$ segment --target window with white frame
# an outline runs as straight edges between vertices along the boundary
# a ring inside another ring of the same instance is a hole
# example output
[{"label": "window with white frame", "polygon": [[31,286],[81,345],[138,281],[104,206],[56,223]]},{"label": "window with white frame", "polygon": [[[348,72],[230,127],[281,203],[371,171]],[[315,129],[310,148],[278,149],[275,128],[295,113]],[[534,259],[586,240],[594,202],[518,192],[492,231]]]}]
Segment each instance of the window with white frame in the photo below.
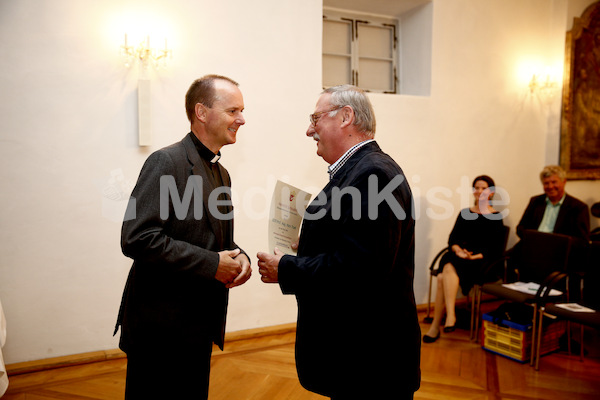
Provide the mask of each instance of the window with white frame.
[{"label": "window with white frame", "polygon": [[325,9],[323,17],[323,87],[329,87],[342,84],[352,84],[358,86],[367,91],[385,93],[398,93],[398,74],[397,70],[398,56],[397,41],[398,20],[393,18],[386,18],[341,11],[337,10],[333,11]]}]

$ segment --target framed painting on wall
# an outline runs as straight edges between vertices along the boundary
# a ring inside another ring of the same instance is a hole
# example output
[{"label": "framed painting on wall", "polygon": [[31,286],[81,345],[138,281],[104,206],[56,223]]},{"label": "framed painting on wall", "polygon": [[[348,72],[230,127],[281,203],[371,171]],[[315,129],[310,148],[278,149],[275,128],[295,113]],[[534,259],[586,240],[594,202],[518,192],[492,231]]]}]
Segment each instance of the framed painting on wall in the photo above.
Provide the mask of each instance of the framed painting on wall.
[{"label": "framed painting on wall", "polygon": [[596,2],[588,7],[579,19],[575,17],[572,30],[567,32],[561,128],[560,165],[566,170],[568,179],[600,179],[600,2]]}]

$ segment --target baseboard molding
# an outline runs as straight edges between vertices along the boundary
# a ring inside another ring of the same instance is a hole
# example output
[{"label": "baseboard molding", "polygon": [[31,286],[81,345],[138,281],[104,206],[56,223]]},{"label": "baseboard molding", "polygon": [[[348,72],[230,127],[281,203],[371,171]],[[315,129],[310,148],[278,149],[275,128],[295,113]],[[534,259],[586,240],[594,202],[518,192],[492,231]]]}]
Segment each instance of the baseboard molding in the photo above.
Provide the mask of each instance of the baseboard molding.
[{"label": "baseboard molding", "polygon": [[8,376],[35,372],[52,369],[85,364],[113,359],[122,358],[127,356],[119,349],[108,350],[82,353],[65,356],[43,359],[5,365]]},{"label": "baseboard molding", "polygon": [[[109,360],[114,359],[125,358],[126,354],[119,349],[112,349],[110,350],[98,351],[44,359],[11,364],[6,364],[6,370],[9,376],[35,372],[46,370]],[[280,335],[296,331],[296,323],[291,323],[231,332],[226,333],[225,338],[226,343],[268,336]],[[421,304],[417,306],[418,313],[425,313],[427,309],[427,304]],[[457,305],[467,300],[465,299],[457,299]]]},{"label": "baseboard molding", "polygon": [[[8,376],[30,373],[53,369],[104,361],[126,357],[125,353],[119,349],[108,350],[82,353],[65,356],[43,359],[5,365]],[[231,342],[273,335],[279,335],[287,333],[294,332],[296,328],[296,323],[285,324],[259,328],[250,329],[226,333],[225,338],[225,342]]]}]

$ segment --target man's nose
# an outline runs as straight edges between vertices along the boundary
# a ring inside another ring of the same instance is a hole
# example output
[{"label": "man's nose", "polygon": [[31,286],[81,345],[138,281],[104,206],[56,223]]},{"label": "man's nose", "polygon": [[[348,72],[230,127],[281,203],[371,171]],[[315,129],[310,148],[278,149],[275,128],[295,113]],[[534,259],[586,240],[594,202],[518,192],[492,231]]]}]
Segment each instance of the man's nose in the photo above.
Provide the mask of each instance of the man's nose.
[{"label": "man's nose", "polygon": [[308,128],[306,132],[306,135],[310,137],[312,137],[316,132],[314,125],[311,123]]}]

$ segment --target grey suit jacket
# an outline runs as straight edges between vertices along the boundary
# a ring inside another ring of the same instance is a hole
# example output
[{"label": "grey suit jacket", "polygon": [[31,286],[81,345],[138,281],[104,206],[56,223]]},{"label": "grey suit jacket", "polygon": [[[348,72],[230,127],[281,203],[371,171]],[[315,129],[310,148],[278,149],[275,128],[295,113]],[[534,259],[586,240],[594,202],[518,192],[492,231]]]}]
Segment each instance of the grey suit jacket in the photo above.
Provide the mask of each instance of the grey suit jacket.
[{"label": "grey suit jacket", "polygon": [[[123,253],[134,260],[125,288],[115,332],[121,324],[120,348],[129,354],[154,348],[158,342],[184,347],[193,345],[201,338],[208,338],[223,348],[228,292],[224,285],[214,278],[219,260],[218,251],[238,248],[233,239],[233,220],[219,220],[209,208],[208,199],[214,187],[211,171],[207,171],[189,133],[182,141],[157,151],[149,156],[143,167],[131,197],[127,215],[131,216],[135,205],[135,217],[123,222],[121,242]],[[228,172],[218,164],[224,186],[230,187],[230,178]],[[232,207],[226,207],[232,214]]]}]

